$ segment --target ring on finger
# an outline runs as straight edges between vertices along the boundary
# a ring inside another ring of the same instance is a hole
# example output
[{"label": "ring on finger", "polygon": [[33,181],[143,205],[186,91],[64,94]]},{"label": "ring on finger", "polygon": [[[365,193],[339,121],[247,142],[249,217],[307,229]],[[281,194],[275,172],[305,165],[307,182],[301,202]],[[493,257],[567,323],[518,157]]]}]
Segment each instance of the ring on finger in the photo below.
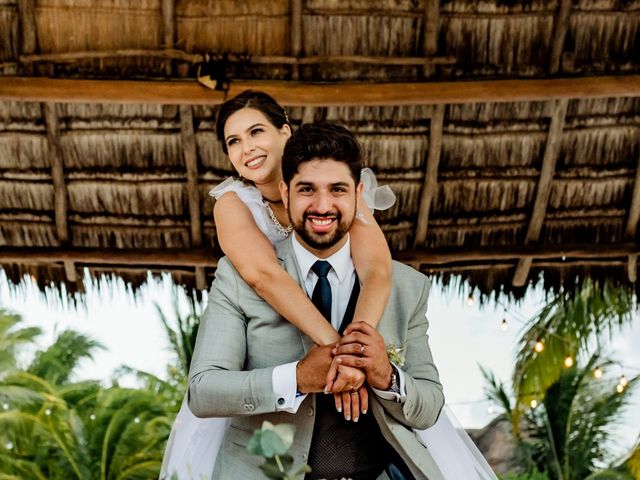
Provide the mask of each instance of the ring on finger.
[{"label": "ring on finger", "polygon": [[364,355],[365,349],[365,345],[363,344],[361,345],[360,354],[361,356]]},{"label": "ring on finger", "polygon": [[355,390],[354,390],[349,393],[352,395],[358,395],[358,392]]}]

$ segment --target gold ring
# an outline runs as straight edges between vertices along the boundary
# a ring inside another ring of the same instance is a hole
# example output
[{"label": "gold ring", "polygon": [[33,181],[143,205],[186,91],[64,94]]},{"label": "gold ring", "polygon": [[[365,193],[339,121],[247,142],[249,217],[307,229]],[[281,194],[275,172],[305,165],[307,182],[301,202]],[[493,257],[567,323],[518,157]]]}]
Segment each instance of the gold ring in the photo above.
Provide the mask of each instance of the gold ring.
[{"label": "gold ring", "polygon": [[358,393],[358,392],[354,390],[355,391],[351,391],[350,394],[353,395],[357,395]]},{"label": "gold ring", "polygon": [[361,356],[364,355],[365,349],[365,345],[363,344],[361,345],[360,354]]}]

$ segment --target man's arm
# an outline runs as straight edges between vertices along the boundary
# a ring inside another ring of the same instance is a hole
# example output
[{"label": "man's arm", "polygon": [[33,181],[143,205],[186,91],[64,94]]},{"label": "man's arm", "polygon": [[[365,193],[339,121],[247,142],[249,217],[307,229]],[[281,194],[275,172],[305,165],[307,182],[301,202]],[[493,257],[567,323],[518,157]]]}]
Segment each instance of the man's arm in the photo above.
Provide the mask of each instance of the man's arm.
[{"label": "man's arm", "polygon": [[245,371],[247,321],[238,299],[239,288],[237,274],[224,257],[218,264],[215,280],[209,294],[207,307],[201,319],[189,375],[188,406],[197,417],[218,417],[259,414],[277,411],[277,399],[272,388],[272,367]]},{"label": "man's arm", "polygon": [[[402,368],[404,387],[403,403],[377,396],[385,410],[398,421],[413,428],[424,429],[434,425],[445,401],[437,370],[433,361],[428,341],[426,312],[429,287],[428,280],[424,277],[419,300],[409,317],[405,353],[405,362]],[[365,325],[353,324],[348,327],[336,353],[341,356],[340,362],[345,365],[364,368],[370,385],[378,390],[387,390],[390,386],[392,367],[388,360],[384,340],[377,331],[370,329]],[[359,356],[362,346],[366,344],[363,356]]]}]

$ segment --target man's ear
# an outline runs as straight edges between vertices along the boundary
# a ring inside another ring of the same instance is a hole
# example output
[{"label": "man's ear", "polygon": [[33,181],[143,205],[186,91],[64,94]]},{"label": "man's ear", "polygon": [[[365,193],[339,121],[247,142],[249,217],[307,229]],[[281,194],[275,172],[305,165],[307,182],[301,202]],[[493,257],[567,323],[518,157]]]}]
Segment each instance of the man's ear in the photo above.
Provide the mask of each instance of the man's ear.
[{"label": "man's ear", "polygon": [[356,194],[358,199],[361,199],[362,197],[364,187],[362,181],[360,181],[356,187]]},{"label": "man's ear", "polygon": [[287,184],[283,181],[280,181],[279,186],[280,193],[285,209],[288,208],[288,188]]}]

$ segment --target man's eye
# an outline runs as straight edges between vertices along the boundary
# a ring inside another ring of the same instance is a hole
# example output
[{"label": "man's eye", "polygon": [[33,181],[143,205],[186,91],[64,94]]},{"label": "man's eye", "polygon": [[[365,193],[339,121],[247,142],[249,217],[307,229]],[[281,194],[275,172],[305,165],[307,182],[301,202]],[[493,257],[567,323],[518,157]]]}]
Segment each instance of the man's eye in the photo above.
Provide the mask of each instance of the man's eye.
[{"label": "man's eye", "polygon": [[343,187],[335,187],[331,190],[334,192],[339,193],[345,193],[346,191],[347,190]]},{"label": "man's eye", "polygon": [[300,187],[298,190],[299,193],[307,193],[312,192],[312,188],[310,187]]}]

